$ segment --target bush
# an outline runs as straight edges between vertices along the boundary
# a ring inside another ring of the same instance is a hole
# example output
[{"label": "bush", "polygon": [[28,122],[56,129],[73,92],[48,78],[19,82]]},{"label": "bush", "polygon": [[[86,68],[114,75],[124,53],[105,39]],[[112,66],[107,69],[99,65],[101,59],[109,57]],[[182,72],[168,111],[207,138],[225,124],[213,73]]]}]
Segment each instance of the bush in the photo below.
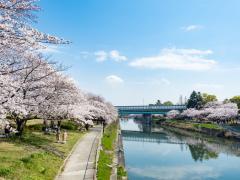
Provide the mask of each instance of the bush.
[{"label": "bush", "polygon": [[31,156],[27,156],[29,157],[25,157],[21,159],[20,160],[24,163],[30,163],[31,161]]},{"label": "bush", "polygon": [[43,127],[43,124],[35,124],[27,126],[27,129],[34,131],[42,131]]},{"label": "bush", "polygon": [[117,169],[117,176],[121,178],[122,177],[123,177],[127,176],[127,172],[125,170],[122,166],[119,166]]},{"label": "bush", "polygon": [[12,172],[11,169],[7,168],[0,168],[0,177],[4,177],[8,175]]},{"label": "bush", "polygon": [[77,130],[78,128],[78,126],[72,121],[64,121],[61,123],[61,127],[62,129],[71,130]]}]

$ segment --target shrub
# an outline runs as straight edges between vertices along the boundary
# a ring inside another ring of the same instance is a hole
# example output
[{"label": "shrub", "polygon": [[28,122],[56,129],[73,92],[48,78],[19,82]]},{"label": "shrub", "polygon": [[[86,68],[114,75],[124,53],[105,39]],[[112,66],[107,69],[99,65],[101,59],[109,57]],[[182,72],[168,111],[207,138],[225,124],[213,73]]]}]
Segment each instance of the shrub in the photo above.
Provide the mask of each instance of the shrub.
[{"label": "shrub", "polygon": [[7,168],[2,167],[4,168],[0,167],[0,178],[1,176],[4,177],[8,175],[12,172],[11,169]]},{"label": "shrub", "polygon": [[78,126],[72,121],[65,121],[61,123],[61,127],[62,129],[71,130],[77,130],[78,128]]},{"label": "shrub", "polygon": [[31,156],[27,156],[29,157],[24,157],[20,160],[24,163],[30,163],[31,161]]},{"label": "shrub", "polygon": [[27,129],[34,131],[42,131],[43,127],[43,124],[35,124],[27,126]]},{"label": "shrub", "polygon": [[118,177],[122,177],[127,176],[127,172],[125,170],[122,166],[119,166],[117,169],[117,175]]}]

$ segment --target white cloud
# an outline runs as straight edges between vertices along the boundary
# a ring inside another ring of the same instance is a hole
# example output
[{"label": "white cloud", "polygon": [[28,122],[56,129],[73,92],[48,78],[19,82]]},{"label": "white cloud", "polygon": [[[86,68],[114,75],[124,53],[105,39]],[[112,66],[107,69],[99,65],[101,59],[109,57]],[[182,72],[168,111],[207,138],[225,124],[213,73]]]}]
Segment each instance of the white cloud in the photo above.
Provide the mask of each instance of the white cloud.
[{"label": "white cloud", "polygon": [[106,82],[110,84],[111,85],[113,85],[122,84],[124,81],[122,78],[116,75],[110,75],[105,78]]},{"label": "white cloud", "polygon": [[183,30],[187,32],[198,30],[202,29],[204,27],[201,25],[191,25],[183,27],[182,28]]},{"label": "white cloud", "polygon": [[120,55],[119,51],[115,50],[113,50],[109,52],[109,54],[110,58],[116,61],[126,61],[127,59],[127,57],[122,55]]},{"label": "white cloud", "polygon": [[102,62],[107,60],[110,59],[108,60],[113,60],[117,62],[126,61],[127,59],[127,57],[120,54],[120,52],[116,50],[112,50],[108,52],[106,51],[100,50],[102,51],[98,51],[94,52],[94,55],[96,59],[98,62]]},{"label": "white cloud", "polygon": [[99,62],[103,62],[103,61],[107,60],[108,56],[108,55],[109,54],[104,51],[98,51],[94,53],[95,56],[97,61]]},{"label": "white cloud", "polygon": [[212,54],[213,52],[210,50],[204,50],[206,51],[195,49],[181,49],[172,48],[168,49],[162,49],[160,54],[156,56],[145,57],[139,58],[133,61],[129,64],[130,66],[135,67],[150,69],[163,69],[182,70],[203,71],[212,69],[217,63],[215,60],[209,59],[205,56]]},{"label": "white cloud", "polygon": [[183,166],[179,166],[173,167],[175,166],[170,166],[157,167],[153,166],[141,168],[137,168],[133,167],[128,168],[128,171],[142,177],[146,177],[154,179],[176,180],[179,179],[189,179],[189,177],[196,177],[193,179],[202,179],[200,178],[207,179],[217,179],[220,175],[218,171],[212,167],[203,165],[181,165]]}]

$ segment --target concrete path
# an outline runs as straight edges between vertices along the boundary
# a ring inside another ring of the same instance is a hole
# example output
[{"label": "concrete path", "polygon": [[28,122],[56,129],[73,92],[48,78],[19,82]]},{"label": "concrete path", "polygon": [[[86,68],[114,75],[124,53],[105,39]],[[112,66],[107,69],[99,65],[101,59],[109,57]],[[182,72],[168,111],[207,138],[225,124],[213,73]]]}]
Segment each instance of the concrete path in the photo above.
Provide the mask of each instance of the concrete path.
[{"label": "concrete path", "polygon": [[79,142],[76,147],[73,151],[66,163],[63,172],[55,179],[60,180],[93,180],[95,176],[95,167],[96,161],[95,161],[98,145],[100,140],[101,128],[100,126],[96,126],[98,127],[91,128],[89,133],[86,134]]}]

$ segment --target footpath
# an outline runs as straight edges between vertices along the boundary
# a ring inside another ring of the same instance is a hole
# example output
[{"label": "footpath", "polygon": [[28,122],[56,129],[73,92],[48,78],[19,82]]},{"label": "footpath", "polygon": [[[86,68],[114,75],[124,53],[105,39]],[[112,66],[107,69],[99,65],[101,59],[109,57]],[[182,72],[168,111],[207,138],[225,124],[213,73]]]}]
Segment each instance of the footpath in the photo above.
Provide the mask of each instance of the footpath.
[{"label": "footpath", "polygon": [[64,167],[62,172],[60,174],[56,179],[57,180],[93,180],[95,179],[96,169],[96,159],[97,151],[100,139],[102,127],[101,126],[97,126],[95,127],[90,129],[90,132],[89,132],[80,140],[67,160]]}]

